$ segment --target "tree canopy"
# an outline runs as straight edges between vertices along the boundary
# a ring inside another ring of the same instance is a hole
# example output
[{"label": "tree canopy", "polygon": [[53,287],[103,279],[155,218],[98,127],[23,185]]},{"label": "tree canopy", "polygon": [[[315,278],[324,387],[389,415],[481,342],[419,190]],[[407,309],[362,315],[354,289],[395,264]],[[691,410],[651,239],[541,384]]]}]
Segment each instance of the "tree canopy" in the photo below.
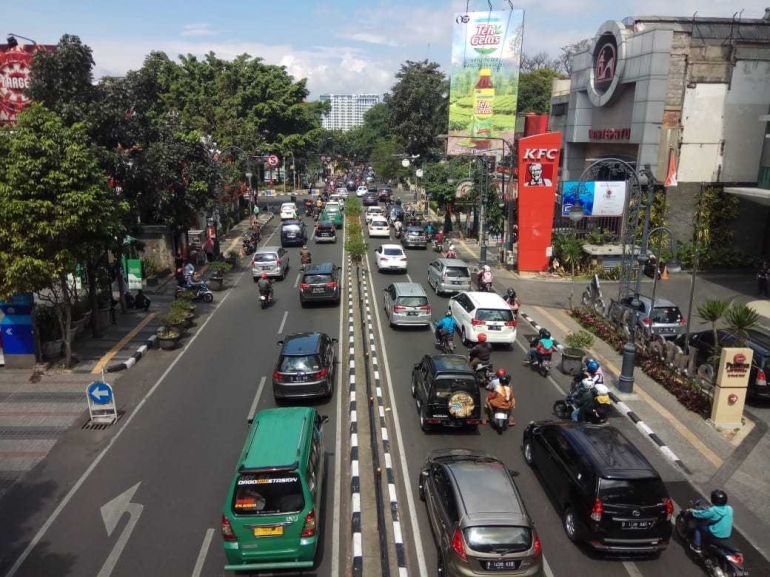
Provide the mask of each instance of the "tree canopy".
[{"label": "tree canopy", "polygon": [[519,89],[517,107],[519,114],[533,112],[539,114],[548,114],[550,111],[550,107],[553,79],[559,77],[559,73],[551,68],[543,67],[530,72],[520,74],[519,79]]}]

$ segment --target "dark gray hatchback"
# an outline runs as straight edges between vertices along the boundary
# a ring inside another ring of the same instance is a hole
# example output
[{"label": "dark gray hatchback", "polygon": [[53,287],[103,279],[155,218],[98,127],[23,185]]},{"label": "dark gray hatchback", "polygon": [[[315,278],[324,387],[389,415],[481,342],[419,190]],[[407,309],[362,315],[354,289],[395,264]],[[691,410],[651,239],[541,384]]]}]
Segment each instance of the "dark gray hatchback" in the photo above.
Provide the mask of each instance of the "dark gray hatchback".
[{"label": "dark gray hatchback", "polygon": [[309,302],[331,302],[339,305],[341,297],[339,278],[339,267],[332,263],[319,263],[306,266],[299,281],[300,302],[303,307]]},{"label": "dark gray hatchback", "polygon": [[335,372],[335,358],[334,344],[336,340],[321,332],[299,333],[289,335],[278,343],[282,348],[273,375],[274,396],[281,399],[292,398],[302,398],[322,396],[332,397]]}]

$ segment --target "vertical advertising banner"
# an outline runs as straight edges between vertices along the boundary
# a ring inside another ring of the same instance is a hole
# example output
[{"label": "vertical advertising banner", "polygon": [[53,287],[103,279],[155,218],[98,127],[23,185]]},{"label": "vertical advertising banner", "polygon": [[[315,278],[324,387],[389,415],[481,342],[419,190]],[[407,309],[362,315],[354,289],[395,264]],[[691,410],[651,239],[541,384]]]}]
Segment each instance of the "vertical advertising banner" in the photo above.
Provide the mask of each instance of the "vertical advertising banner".
[{"label": "vertical advertising banner", "polygon": [[519,154],[518,163],[519,185],[518,216],[519,236],[518,247],[519,271],[539,272],[548,270],[549,258],[548,250],[551,245],[552,228],[555,210],[555,199],[562,137],[561,133],[545,133],[523,138],[518,141]]},{"label": "vertical advertising banner", "polygon": [[29,86],[30,71],[33,54],[39,50],[55,50],[56,46],[32,45],[17,44],[15,47],[7,44],[0,44],[0,124],[11,124],[15,123],[17,115],[32,102],[25,92]]},{"label": "vertical advertising banner", "polygon": [[507,10],[456,14],[453,35],[451,65],[451,79],[449,101],[449,136],[447,144],[447,155],[487,154],[489,150],[500,154],[504,145],[499,139],[512,142],[514,138],[524,14],[523,10]]}]

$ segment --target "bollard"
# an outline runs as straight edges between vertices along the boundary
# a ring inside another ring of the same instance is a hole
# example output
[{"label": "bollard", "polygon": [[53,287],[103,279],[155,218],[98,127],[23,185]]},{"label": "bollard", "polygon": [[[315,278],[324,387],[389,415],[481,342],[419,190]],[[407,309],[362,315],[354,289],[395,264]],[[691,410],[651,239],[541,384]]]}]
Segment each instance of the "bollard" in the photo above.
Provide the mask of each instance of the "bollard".
[{"label": "bollard", "polygon": [[634,378],[633,374],[634,370],[636,351],[636,346],[632,339],[626,342],[623,348],[623,352],[621,374],[618,380],[618,388],[621,393],[633,393]]}]

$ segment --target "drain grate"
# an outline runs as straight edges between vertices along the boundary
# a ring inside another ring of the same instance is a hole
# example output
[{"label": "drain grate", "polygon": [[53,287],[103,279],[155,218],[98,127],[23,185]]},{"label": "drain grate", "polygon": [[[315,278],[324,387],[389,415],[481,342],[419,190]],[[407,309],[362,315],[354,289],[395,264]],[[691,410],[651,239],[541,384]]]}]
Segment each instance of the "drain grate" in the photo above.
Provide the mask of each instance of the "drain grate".
[{"label": "drain grate", "polygon": [[116,419],[113,423],[109,424],[103,423],[93,423],[90,419],[85,422],[81,428],[83,430],[103,430],[107,429],[118,422],[123,415],[123,411],[119,411]]}]

